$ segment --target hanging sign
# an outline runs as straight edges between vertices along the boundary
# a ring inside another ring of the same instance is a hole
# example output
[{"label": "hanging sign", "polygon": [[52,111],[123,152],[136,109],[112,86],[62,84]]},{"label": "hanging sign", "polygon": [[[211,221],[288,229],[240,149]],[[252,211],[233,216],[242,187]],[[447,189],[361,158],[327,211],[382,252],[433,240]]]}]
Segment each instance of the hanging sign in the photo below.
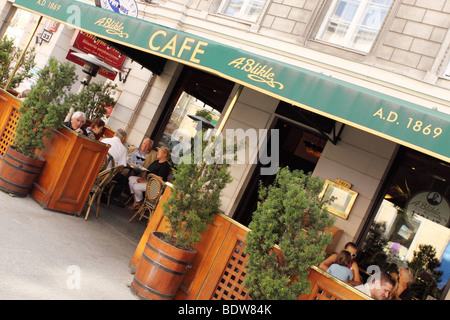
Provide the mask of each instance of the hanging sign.
[{"label": "hanging sign", "polygon": [[448,226],[450,218],[450,208],[448,202],[443,195],[438,192],[432,191],[424,191],[426,192],[421,192],[413,196],[409,201],[406,207],[406,211],[409,216],[414,214],[428,219],[444,226]]},{"label": "hanging sign", "polygon": [[70,45],[77,49],[78,49],[85,53],[90,53],[96,56],[111,66],[121,70],[124,64],[127,57],[111,46],[103,41],[92,35],[88,33],[77,30],[71,40]]}]

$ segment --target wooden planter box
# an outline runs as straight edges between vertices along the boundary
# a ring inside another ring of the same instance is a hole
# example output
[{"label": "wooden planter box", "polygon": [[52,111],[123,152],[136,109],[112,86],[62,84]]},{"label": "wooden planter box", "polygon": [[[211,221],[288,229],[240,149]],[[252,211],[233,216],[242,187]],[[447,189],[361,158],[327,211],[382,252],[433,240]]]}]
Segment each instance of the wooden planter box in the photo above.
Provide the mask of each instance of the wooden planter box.
[{"label": "wooden planter box", "polygon": [[[109,146],[105,144],[78,134],[71,130],[64,127],[57,131],[53,131],[52,137],[45,140],[46,148],[38,153],[46,160],[43,170],[30,191],[31,195],[45,208],[71,214],[80,215],[87,200],[90,191],[104,158],[108,152]],[[19,116],[18,110],[21,104],[20,100],[0,88],[0,163],[9,145],[13,142],[15,135],[15,129]],[[107,135],[113,136],[114,132],[108,128]]]},{"label": "wooden planter box", "polygon": [[63,128],[53,131],[51,138],[45,140],[45,149],[37,153],[47,161],[39,177],[34,183],[30,193],[33,198],[37,201],[45,208],[71,214],[80,215],[82,212],[92,186],[102,163],[109,149],[109,145],[97,141],[76,133],[68,128]]},{"label": "wooden planter box", "polygon": [[19,115],[18,110],[21,104],[21,101],[5,91],[0,88],[0,161],[2,161],[7,149],[12,142],[15,136],[15,127],[17,123]]},{"label": "wooden planter box", "polygon": [[[175,298],[179,300],[244,300],[248,297],[243,284],[245,277],[245,267],[249,257],[243,252],[246,244],[246,235],[249,229],[223,214],[215,214],[215,218],[208,229],[202,233],[201,241],[192,247],[198,250],[191,267],[187,273]],[[308,279],[311,283],[313,290],[310,294],[298,298],[305,300],[322,298],[335,299],[367,299],[368,297],[315,267],[311,267],[311,272]],[[162,203],[167,201],[172,191],[170,187],[166,187],[158,205],[150,220],[129,264],[131,271],[135,270],[141,257],[151,232],[156,231],[165,232],[168,222],[163,215]],[[335,241],[339,239],[341,230],[337,228],[329,228],[328,232],[332,233]],[[334,292],[332,296],[328,295],[318,296],[326,287],[327,293]],[[337,244],[333,242],[333,247]]]}]

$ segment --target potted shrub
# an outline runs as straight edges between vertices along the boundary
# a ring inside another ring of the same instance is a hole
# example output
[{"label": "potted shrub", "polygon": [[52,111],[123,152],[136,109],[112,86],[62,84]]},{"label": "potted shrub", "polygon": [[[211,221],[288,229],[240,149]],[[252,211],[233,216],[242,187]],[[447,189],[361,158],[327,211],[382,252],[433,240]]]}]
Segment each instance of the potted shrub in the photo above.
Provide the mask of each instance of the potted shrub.
[{"label": "potted shrub", "polygon": [[68,109],[67,97],[69,94],[67,90],[76,80],[76,76],[74,71],[75,67],[71,66],[67,63],[60,63],[51,57],[47,66],[40,71],[38,81],[28,94],[19,109],[19,118],[15,130],[15,137],[13,143],[7,150],[5,157],[0,166],[0,189],[18,196],[25,196],[31,187],[33,182],[38,176],[45,161],[35,154],[35,150],[42,150],[45,146],[43,141],[44,137],[49,137],[52,133],[51,129],[59,129],[62,125],[62,120]]},{"label": "potted shrub", "polygon": [[112,84],[108,82],[103,84],[95,82],[90,82],[81,92],[74,96],[74,101],[72,102],[72,106],[76,106],[75,109],[80,111],[85,112],[87,120],[93,120],[104,117],[107,112],[107,107],[114,106],[116,102],[112,96],[114,90],[118,85]]},{"label": "potted shrub", "polygon": [[23,80],[32,77],[31,69],[35,66],[35,52],[34,47],[26,52],[22,59],[20,59],[21,52],[20,52],[19,48],[14,45],[14,40],[9,38],[6,36],[0,40],[0,86],[3,87],[6,85],[11,76],[11,74],[17,66],[17,70],[10,82],[9,87],[13,89],[17,87]]},{"label": "potted shrub", "polygon": [[[202,232],[207,229],[214,218],[214,214],[219,213],[220,194],[227,183],[232,180],[228,169],[229,165],[225,163],[211,163],[204,156],[198,164],[193,153],[182,159],[174,170],[173,189],[168,201],[163,204],[164,214],[170,224],[165,232],[153,232],[150,236],[143,254],[138,264],[131,288],[133,292],[142,298],[155,299],[173,299],[196,252],[192,245],[200,241]],[[206,150],[202,137],[205,132],[199,131],[196,137],[196,141],[202,143],[202,151],[209,150],[215,150],[216,144],[210,144]],[[214,151],[207,153],[214,155]]]},{"label": "potted shrub", "polygon": [[[297,299],[301,294],[310,292],[310,285],[307,279],[309,266],[318,264],[324,259],[325,249],[331,242],[331,234],[325,233],[325,229],[333,225],[334,221],[329,215],[322,200],[318,198],[323,186],[322,180],[298,170],[290,171],[288,167],[278,170],[274,183],[267,188],[260,186],[259,196],[260,200],[249,227],[251,231],[247,233],[246,245],[245,250],[249,257],[246,267],[246,277],[244,285],[251,299],[280,300]],[[278,250],[274,250],[276,245]]]}]

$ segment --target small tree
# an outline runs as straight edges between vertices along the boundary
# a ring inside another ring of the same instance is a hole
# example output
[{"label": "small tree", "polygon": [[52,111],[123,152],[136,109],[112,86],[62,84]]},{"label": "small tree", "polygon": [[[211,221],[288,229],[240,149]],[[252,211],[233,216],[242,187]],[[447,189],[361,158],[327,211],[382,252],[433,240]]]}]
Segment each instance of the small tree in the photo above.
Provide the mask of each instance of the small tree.
[{"label": "small tree", "polygon": [[113,106],[116,102],[112,96],[113,92],[117,85],[109,83],[102,84],[94,82],[90,82],[80,93],[74,96],[74,100],[72,103],[76,106],[75,109],[81,111],[85,112],[87,119],[93,120],[97,118],[102,118],[106,113],[106,107]]},{"label": "small tree", "polygon": [[[249,256],[246,268],[245,286],[252,299],[285,300],[296,299],[303,293],[309,292],[311,286],[307,280],[308,268],[321,262],[324,258],[325,247],[331,242],[331,235],[323,231],[334,223],[324,206],[325,202],[319,199],[318,196],[322,189],[323,181],[299,170],[290,171],[287,167],[279,170],[273,184],[267,188],[260,186],[259,196],[260,200],[249,227],[251,231],[247,233],[246,252]],[[274,250],[275,245],[279,247],[280,253]]]},{"label": "small tree", "polygon": [[408,267],[414,271],[416,276],[416,280],[411,286],[414,296],[420,299],[426,299],[428,295],[434,296],[435,298],[439,298],[439,292],[436,284],[439,283],[443,272],[438,269],[440,265],[439,259],[436,256],[436,249],[430,245],[421,244],[418,251],[414,251],[412,260],[408,263]]},{"label": "small tree", "polygon": [[[164,214],[170,222],[170,227],[168,231],[165,235],[165,241],[180,249],[187,250],[191,245],[200,241],[202,231],[206,230],[214,218],[214,214],[219,212],[220,198],[221,192],[227,183],[231,182],[231,176],[228,170],[229,165],[223,161],[223,146],[222,141],[216,141],[207,145],[203,140],[204,130],[199,130],[193,144],[199,143],[203,155],[208,154],[213,157],[210,158],[203,156],[199,160],[196,156],[195,152],[187,155],[175,166],[174,173],[173,190],[169,199],[163,206],[164,210]],[[211,164],[212,158],[217,161]]]},{"label": "small tree", "polygon": [[35,149],[42,150],[44,146],[43,138],[52,135],[50,129],[57,129],[62,126],[62,122],[69,108],[67,88],[70,88],[77,78],[75,74],[75,67],[71,66],[67,63],[60,63],[52,57],[48,62],[48,65],[40,71],[38,81],[27,96],[19,110],[20,116],[15,130],[16,132],[15,139],[13,145],[17,151],[29,157],[35,157]]},{"label": "small tree", "polygon": [[20,63],[18,60],[20,56],[21,52],[14,44],[14,40],[9,38],[6,36],[0,40],[0,86],[4,87],[10,77],[12,72],[17,64],[19,63],[19,67],[11,82],[10,87],[15,89],[23,80],[32,76],[30,71],[35,65],[34,58],[35,60],[35,52],[34,48],[27,51],[24,57]]}]

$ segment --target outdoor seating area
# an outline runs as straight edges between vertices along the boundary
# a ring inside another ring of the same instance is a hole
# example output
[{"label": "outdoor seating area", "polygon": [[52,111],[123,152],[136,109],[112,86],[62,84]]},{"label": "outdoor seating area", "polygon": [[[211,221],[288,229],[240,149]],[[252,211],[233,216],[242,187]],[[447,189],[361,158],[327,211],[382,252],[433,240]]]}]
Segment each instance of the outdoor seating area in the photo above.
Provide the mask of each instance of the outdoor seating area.
[{"label": "outdoor seating area", "polygon": [[[248,257],[244,252],[246,235],[249,229],[226,216],[217,213],[213,222],[208,230],[203,233],[201,241],[193,246],[198,252],[174,299],[187,300],[247,300],[248,296],[243,284],[245,277],[245,267]],[[351,286],[328,274],[316,266],[312,266],[308,278],[312,289],[310,294],[300,296],[299,300],[370,300],[371,298],[363,294]],[[129,264],[131,270],[135,270],[140,262],[149,263],[143,255],[150,234],[154,231],[164,231],[167,223],[163,215],[162,203],[170,197],[171,188],[167,186],[137,247]],[[147,290],[136,284],[132,284],[140,297],[145,298]]]},{"label": "outdoor seating area", "polygon": [[[98,218],[103,196],[106,208],[110,206],[111,195],[117,183],[114,179],[124,168],[123,164],[116,166],[115,160],[108,151],[109,146],[94,139],[87,138],[64,127],[53,131],[51,137],[45,139],[45,149],[36,153],[46,160],[46,165],[38,178],[33,184],[30,194],[43,208],[79,216],[84,215],[84,220],[87,220],[95,205],[95,217]],[[208,229],[202,233],[201,241],[192,246],[197,252],[179,287],[170,298],[184,300],[243,300],[250,299],[244,286],[248,256],[245,252],[247,234],[250,230],[224,214],[216,213]],[[124,208],[130,216],[128,223],[146,219],[147,226],[129,264],[130,271],[136,272],[141,264],[148,264],[149,260],[145,252],[149,246],[148,242],[152,232],[163,232],[169,224],[163,214],[162,204],[167,201],[173,191],[171,183],[165,183],[160,177],[149,173],[143,200],[134,212]],[[298,296],[299,300],[367,300],[372,298],[315,266],[310,266],[308,278],[312,288],[310,293]],[[18,105],[17,100],[0,90],[2,101],[0,112],[0,135],[2,139],[2,150],[10,145],[13,139]],[[151,297],[150,291],[142,282],[141,275],[137,272],[131,285],[131,290],[138,297],[144,299]],[[337,250],[337,246],[343,231],[334,225],[325,230],[332,235],[332,241],[325,251],[329,255]],[[135,165],[129,167],[126,177],[141,170],[148,171],[144,167]]]}]

